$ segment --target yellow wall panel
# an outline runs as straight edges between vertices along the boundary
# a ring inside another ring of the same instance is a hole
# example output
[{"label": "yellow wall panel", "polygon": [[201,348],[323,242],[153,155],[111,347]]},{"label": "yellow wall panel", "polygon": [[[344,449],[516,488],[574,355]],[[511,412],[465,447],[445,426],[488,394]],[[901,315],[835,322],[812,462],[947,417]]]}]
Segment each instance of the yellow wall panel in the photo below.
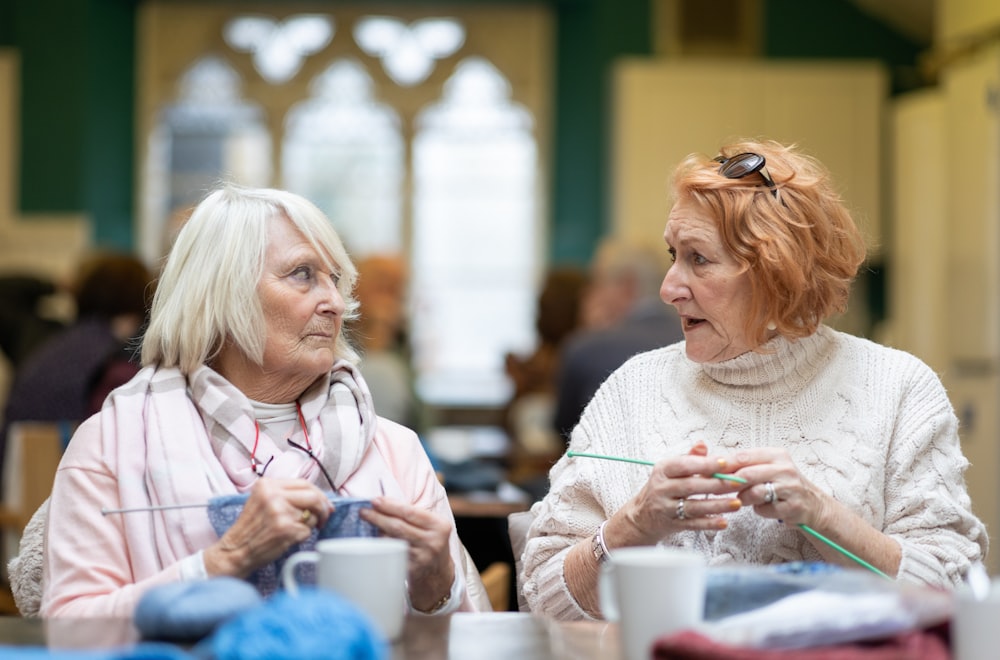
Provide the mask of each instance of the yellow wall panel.
[{"label": "yellow wall panel", "polygon": [[775,63],[716,61],[675,61],[627,59],[619,63],[614,73],[614,108],[611,205],[611,225],[614,232],[635,240],[661,236],[669,207],[667,195],[670,174],[678,162],[691,151],[714,155],[720,145],[732,137],[769,137],[784,142],[793,142],[826,163],[867,236],[874,254],[881,249],[882,114],[886,92],[885,72],[875,63],[790,62]]}]

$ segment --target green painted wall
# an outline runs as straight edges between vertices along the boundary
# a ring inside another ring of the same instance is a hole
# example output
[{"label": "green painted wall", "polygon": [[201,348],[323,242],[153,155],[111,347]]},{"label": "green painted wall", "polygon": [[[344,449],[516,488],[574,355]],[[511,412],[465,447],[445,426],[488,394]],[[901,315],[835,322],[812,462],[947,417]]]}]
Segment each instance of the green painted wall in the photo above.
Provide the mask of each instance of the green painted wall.
[{"label": "green painted wall", "polygon": [[609,88],[611,64],[618,56],[652,54],[651,0],[598,0],[593,2],[565,3],[557,7],[556,86],[554,128],[554,161],[550,239],[550,259],[555,263],[588,263],[595,244],[607,227],[607,181],[609,174],[608,136],[610,128]]},{"label": "green painted wall", "polygon": [[764,41],[763,56],[773,58],[844,58],[877,59],[885,63],[890,74],[893,93],[909,91],[920,84],[917,61],[924,48],[863,13],[852,3],[845,0],[802,1],[798,0],[767,0],[764,5]]},{"label": "green painted wall", "polygon": [[[84,183],[82,193],[85,206],[99,222],[95,224],[95,241],[99,244],[111,244],[131,250],[135,242],[134,223],[136,169],[134,140],[135,74],[135,11],[131,2],[92,0],[89,21],[97,38],[88,43],[87,91],[83,108],[86,114],[88,131],[83,143]],[[109,177],[114,183],[104,184]]]},{"label": "green painted wall", "polygon": [[93,221],[95,244],[130,249],[133,243],[133,200],[134,4],[125,0],[5,0],[4,28],[0,30],[0,37],[19,50],[21,65],[21,137],[19,205],[21,213],[84,213]]},{"label": "green painted wall", "polygon": [[14,32],[14,25],[15,7],[12,2],[0,2],[0,47],[13,45],[15,43]]},{"label": "green painted wall", "polygon": [[[21,68],[21,100],[20,209],[25,212],[75,212],[85,209],[81,192],[82,184],[83,143],[87,130],[84,108],[86,47],[85,3],[60,3],[56,0],[14,0],[15,24],[15,43],[19,51]],[[53,15],[60,15],[60,21],[51,20]]]},{"label": "green painted wall", "polygon": [[[95,243],[127,248],[133,245],[134,173],[134,30],[138,0],[1,0],[0,5],[0,46],[13,46],[20,51],[22,65],[20,210],[25,213],[83,212],[93,220]],[[548,0],[556,19],[556,77],[552,184],[550,206],[550,256],[553,263],[586,263],[607,222],[609,108],[608,99],[610,64],[620,55],[648,55],[652,50],[651,15],[653,0]],[[847,0],[762,0],[764,54],[769,57],[861,57],[882,59],[890,64],[894,89],[904,88],[921,49],[856,10]]]}]

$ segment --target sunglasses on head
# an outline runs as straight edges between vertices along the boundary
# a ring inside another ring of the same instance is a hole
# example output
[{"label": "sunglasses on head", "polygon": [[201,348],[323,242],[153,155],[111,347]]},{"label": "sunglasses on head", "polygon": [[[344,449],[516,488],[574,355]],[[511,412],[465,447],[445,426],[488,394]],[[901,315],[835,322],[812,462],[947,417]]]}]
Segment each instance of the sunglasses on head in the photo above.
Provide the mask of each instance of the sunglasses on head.
[{"label": "sunglasses on head", "polygon": [[750,152],[745,152],[729,158],[718,156],[712,160],[720,163],[719,172],[722,176],[731,179],[741,179],[755,173],[759,173],[765,184],[770,190],[773,196],[778,200],[778,190],[766,167],[766,160],[762,155]]}]

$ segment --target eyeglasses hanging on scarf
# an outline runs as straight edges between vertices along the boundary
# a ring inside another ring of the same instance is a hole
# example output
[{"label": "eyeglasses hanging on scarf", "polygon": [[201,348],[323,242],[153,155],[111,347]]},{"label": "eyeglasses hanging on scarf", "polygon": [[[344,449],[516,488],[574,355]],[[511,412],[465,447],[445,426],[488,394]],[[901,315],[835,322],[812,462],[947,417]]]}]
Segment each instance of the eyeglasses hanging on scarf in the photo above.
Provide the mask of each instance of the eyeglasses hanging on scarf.
[{"label": "eyeglasses hanging on scarf", "polygon": [[[304,437],[305,444],[301,445],[287,438],[286,442],[292,447],[305,453],[316,463],[329,485],[332,492],[337,490],[332,479],[324,465],[313,452],[306,425],[300,404],[296,402],[297,413]],[[259,423],[255,420],[255,438],[250,457],[250,467],[259,477],[263,477],[268,467],[274,459],[274,455],[262,464],[256,457],[260,433]]]}]

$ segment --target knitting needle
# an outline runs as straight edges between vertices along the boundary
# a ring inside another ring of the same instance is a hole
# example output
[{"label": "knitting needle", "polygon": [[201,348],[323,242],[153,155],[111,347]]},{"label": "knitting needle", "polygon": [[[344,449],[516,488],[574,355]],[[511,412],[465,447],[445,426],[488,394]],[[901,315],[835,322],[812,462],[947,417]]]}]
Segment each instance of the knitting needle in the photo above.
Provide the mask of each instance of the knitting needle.
[{"label": "knitting needle", "polygon": [[[805,524],[798,524],[801,529],[869,570],[886,579],[893,580],[890,576],[882,571]],[[653,462],[644,460],[571,451],[567,451],[567,456],[574,457],[582,457],[627,462],[651,466]],[[737,476],[714,473],[713,477],[747,484],[747,480]]]},{"label": "knitting needle", "polygon": [[[584,457],[618,461],[627,462],[651,466],[655,463],[645,460],[586,453],[572,451],[568,451],[566,456],[575,457]],[[723,480],[742,484],[749,483],[744,478],[734,475],[719,473],[713,473],[711,477]]]},{"label": "knitting needle", "polygon": [[[183,504],[159,505],[144,507],[126,508],[112,509],[105,507],[101,507],[101,514],[104,516],[111,514],[115,514],[139,512],[146,512],[164,510],[182,509],[189,508],[207,508],[211,503],[204,503],[202,504]],[[385,493],[384,486],[380,479],[380,485],[383,496]]]},{"label": "knitting needle", "polygon": [[105,516],[111,514],[142,512],[177,509],[192,508],[204,508],[209,506],[208,502],[201,504],[186,504],[158,505],[145,507],[110,509],[105,507],[101,507],[101,514]]},{"label": "knitting needle", "polygon": [[799,524],[800,528],[856,562],[873,572],[888,580],[893,580],[890,576],[874,566],[814,530],[807,525],[803,524]]}]

